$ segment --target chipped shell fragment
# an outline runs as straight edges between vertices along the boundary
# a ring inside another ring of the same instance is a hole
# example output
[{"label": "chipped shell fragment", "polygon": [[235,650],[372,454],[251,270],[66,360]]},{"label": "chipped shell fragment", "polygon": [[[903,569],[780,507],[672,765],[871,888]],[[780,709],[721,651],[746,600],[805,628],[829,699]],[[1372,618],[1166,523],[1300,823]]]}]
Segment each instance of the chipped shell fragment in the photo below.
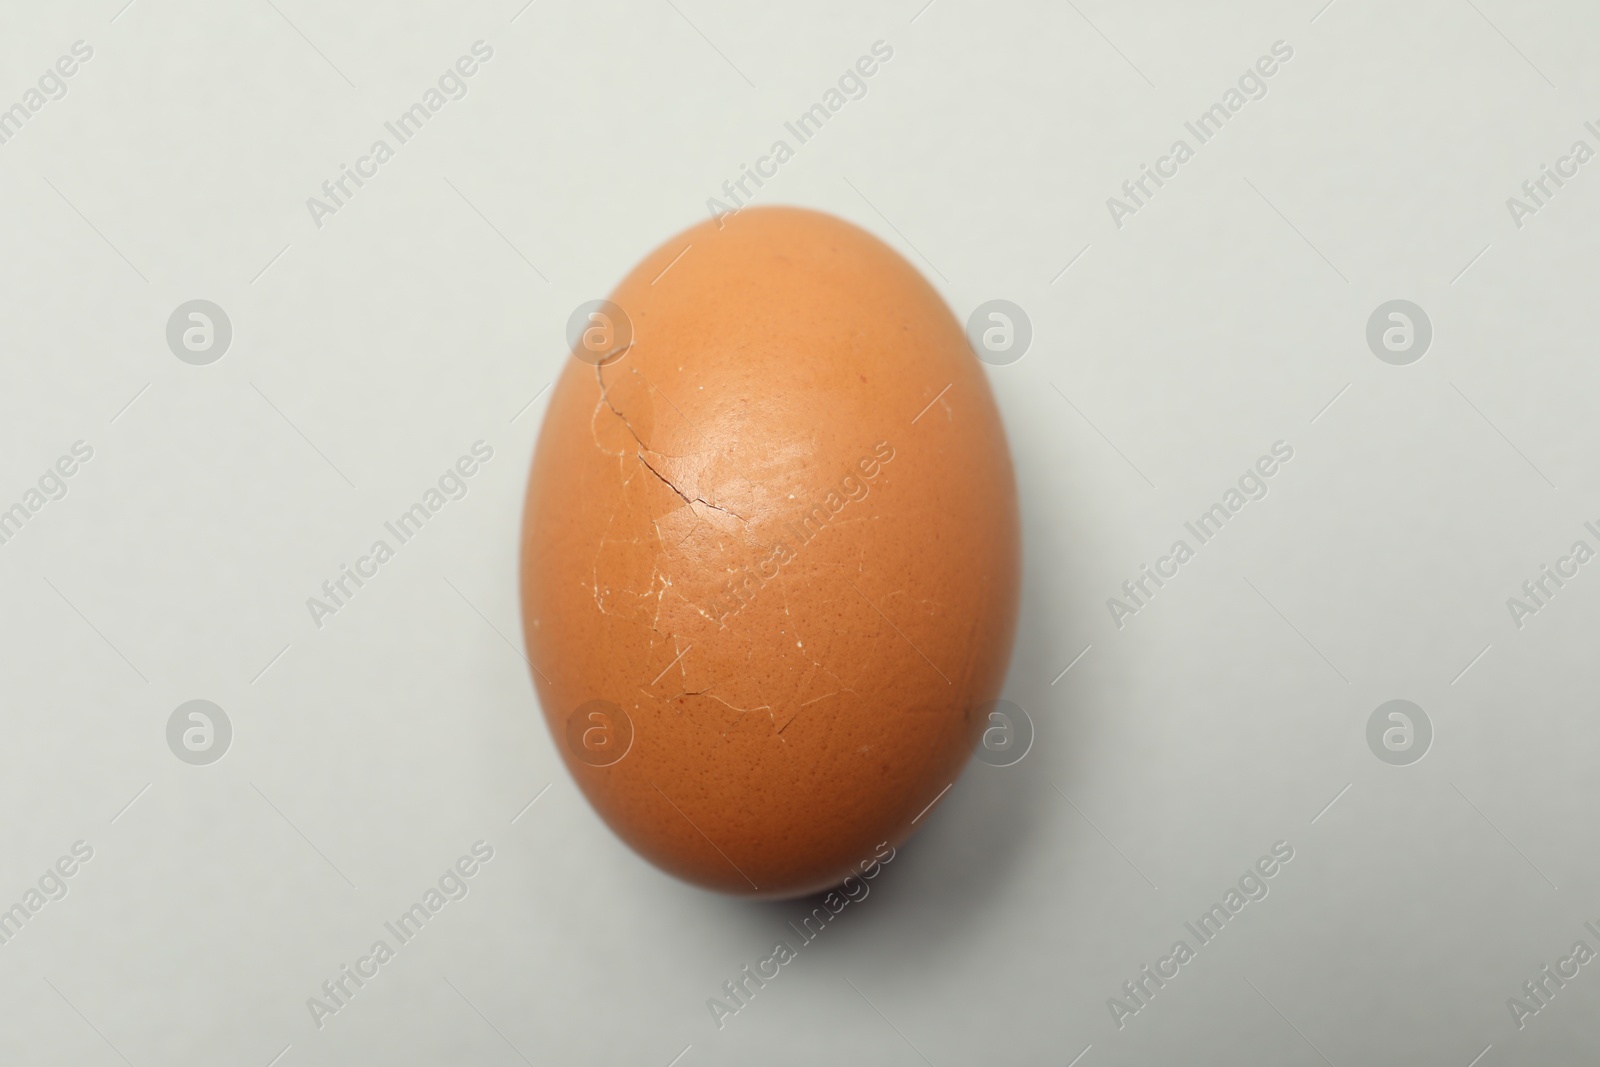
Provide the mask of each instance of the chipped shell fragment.
[{"label": "chipped shell fragment", "polygon": [[901,843],[923,811],[960,773],[985,724],[981,710],[999,696],[1009,659],[1019,596],[1020,538],[1015,481],[1002,423],[981,366],[943,300],[905,259],[871,235],[834,217],[795,208],[755,208],[678,234],[639,263],[610,298],[629,317],[632,345],[606,362],[569,358],[550,400],[530,472],[521,545],[523,626],[539,700],[568,770],[606,824],[649,862],[691,883],[729,893],[778,899],[836,886],[878,842]]}]

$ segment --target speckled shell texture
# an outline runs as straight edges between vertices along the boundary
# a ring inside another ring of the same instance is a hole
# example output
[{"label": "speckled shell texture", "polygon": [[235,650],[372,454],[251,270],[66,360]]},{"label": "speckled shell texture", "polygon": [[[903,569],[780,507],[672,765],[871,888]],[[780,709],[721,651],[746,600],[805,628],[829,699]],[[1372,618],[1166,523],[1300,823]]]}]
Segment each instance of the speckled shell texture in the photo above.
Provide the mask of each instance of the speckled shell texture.
[{"label": "speckled shell texture", "polygon": [[[633,322],[633,347],[604,367],[570,357],[550,400],[530,473],[522,545],[522,621],[538,695],[556,743],[576,782],[605,822],[644,858],[688,882],[728,893],[776,898],[825,890],[914,829],[913,821],[958,776],[985,724],[985,704],[998,697],[1010,656],[1019,596],[1020,535],[1014,475],[1003,428],[984,374],[947,306],[908,261],[868,233],[824,213],[763,207],[695,227],[666,242],[635,268],[611,297]],[[624,755],[606,767],[580,757],[568,719],[597,700],[624,713],[633,735]]]}]

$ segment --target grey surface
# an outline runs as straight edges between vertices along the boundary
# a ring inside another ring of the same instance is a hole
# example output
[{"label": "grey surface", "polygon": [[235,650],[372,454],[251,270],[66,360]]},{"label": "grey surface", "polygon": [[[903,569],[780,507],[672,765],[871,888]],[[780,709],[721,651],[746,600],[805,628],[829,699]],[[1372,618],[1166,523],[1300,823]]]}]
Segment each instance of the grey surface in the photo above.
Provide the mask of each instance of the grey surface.
[{"label": "grey surface", "polygon": [[[995,5],[953,1],[793,8],[677,0],[608,9],[559,1],[330,7],[298,0],[7,5],[0,37],[0,106],[8,106],[80,38],[95,54],[0,152],[0,506],[10,506],[80,439],[94,454],[1,550],[0,900],[17,901],[79,840],[94,854],[0,951],[0,1060],[8,1064],[1009,1064],[1571,1064],[1600,1044],[1600,963],[1589,963],[1519,1030],[1507,1000],[1597,925],[1595,666],[1600,564],[1587,564],[1519,627],[1506,601],[1600,522],[1592,300],[1600,162],[1591,162],[1518,227],[1506,201],[1600,122],[1599,16],[1582,3]],[[1011,300],[1032,320],[1027,354],[987,370],[1007,422],[1022,489],[1026,556],[1022,623],[1005,696],[1032,716],[1034,744],[1013,767],[975,763],[859,900],[719,1030],[705,1003],[809,911],[810,902],[754,904],[701,893],[647,867],[599,823],[558,762],[520,657],[514,557],[524,475],[569,315],[681,227],[880,39],[895,55],[759,193],[758,202],[815,205],[867,226],[925,269],[962,323],[984,301]],[[336,614],[314,626],[305,602],[480,439],[494,458]],[[305,203],[480,38],[494,58],[336,214],[315,225]],[[1294,57],[1120,229],[1105,203],[1280,39]],[[480,840],[494,856],[337,1014],[315,1026],[306,1002]],[[1105,604],[1280,440],[1294,457],[1120,629]],[[1368,317],[1394,299],[1424,308],[1433,334],[1423,359],[1395,366],[1367,347]],[[1368,748],[1368,718],[1387,700],[1414,701],[1432,726],[1426,758],[1400,766]],[[168,316],[188,300],[212,300],[232,322],[228,351],[201,366],[168,349]],[[209,765],[175,756],[167,723],[191,699],[224,709],[232,745]],[[1185,931],[1280,840],[1295,852],[1210,945]],[[1119,1029],[1107,1001],[1183,937],[1196,955]]]}]

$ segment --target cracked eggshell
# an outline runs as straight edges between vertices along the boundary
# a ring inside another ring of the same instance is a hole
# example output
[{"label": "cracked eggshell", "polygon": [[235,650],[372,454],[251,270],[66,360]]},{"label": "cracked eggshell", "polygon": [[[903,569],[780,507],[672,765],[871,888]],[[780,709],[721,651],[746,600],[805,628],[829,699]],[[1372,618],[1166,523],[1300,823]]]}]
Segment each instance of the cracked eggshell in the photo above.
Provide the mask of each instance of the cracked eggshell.
[{"label": "cracked eggshell", "polygon": [[736,894],[784,898],[829,888],[911,833],[913,822],[959,774],[984,725],[980,708],[1000,695],[1018,611],[1020,544],[1015,480],[1002,425],[982,368],[941,297],[905,259],[868,233],[829,215],[792,208],[759,208],[695,227],[667,241],[635,268],[611,297],[632,322],[633,346],[605,366],[570,358],[548,404],[529,478],[522,538],[523,627],[541,706],[568,768],[596,811],[623,840],[658,867],[700,886]]}]

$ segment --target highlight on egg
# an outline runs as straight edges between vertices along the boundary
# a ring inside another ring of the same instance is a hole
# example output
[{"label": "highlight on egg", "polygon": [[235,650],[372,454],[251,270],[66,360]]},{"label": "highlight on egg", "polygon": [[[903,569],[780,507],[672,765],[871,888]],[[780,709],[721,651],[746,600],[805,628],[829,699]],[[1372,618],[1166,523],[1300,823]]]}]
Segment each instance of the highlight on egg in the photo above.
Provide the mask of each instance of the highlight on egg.
[{"label": "highlight on egg", "polygon": [[568,770],[603,821],[645,859],[683,880],[725,893],[782,898],[834,887],[882,848],[901,844],[962,770],[1004,682],[1016,622],[1021,544],[1015,481],[1003,427],[985,376],[956,319],[920,273],[894,250],[856,226],[813,210],[755,207],[681,232],[644,257],[607,300],[582,307],[568,330],[573,353],[554,388],[531,465],[520,546],[523,628],[539,701]]}]

